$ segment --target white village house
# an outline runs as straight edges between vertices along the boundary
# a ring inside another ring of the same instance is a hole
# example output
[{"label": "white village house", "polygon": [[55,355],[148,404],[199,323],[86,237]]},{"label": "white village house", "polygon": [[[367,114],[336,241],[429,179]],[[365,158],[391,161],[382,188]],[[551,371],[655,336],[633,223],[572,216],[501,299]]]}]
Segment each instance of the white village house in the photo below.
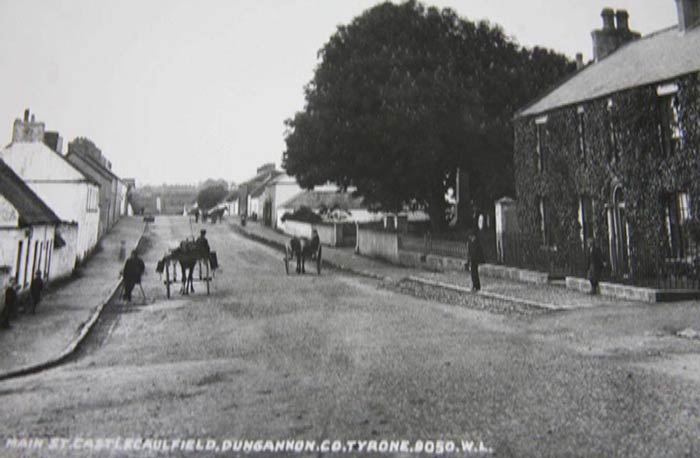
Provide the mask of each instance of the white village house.
[{"label": "white village house", "polygon": [[44,143],[45,123],[35,121],[33,114],[30,120],[27,109],[23,120],[16,119],[13,128],[12,143],[0,151],[0,157],[53,211],[62,221],[77,223],[76,254],[80,262],[96,245],[98,240],[99,212],[98,200],[99,192],[99,185],[85,176],[63,156]]},{"label": "white village house", "polygon": [[75,255],[74,250],[63,240],[62,236],[70,237],[78,231],[76,226],[62,223],[58,216],[0,159],[0,277],[5,278],[11,276],[16,278],[21,291],[28,289],[36,272],[40,272],[45,281],[66,276],[72,272]]}]

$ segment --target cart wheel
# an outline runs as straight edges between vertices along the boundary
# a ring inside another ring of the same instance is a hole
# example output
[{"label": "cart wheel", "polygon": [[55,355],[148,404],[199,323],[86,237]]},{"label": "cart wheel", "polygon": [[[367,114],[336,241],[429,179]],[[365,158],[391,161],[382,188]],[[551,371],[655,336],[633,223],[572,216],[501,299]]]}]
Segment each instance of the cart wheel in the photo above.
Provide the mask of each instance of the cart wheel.
[{"label": "cart wheel", "polygon": [[166,265],[166,278],[165,282],[167,295],[168,300],[170,297],[170,284],[169,265],[170,264]]},{"label": "cart wheel", "polygon": [[321,274],[322,262],[322,250],[320,244],[318,250],[316,257],[316,261],[317,273],[319,275]]},{"label": "cart wheel", "polygon": [[[210,267],[209,262],[205,261],[206,269],[206,281],[207,291],[207,295],[210,295],[210,279],[211,281],[210,272]],[[201,268],[200,271],[201,273]]]},{"label": "cart wheel", "polygon": [[288,276],[289,274],[289,263],[292,258],[290,255],[290,250],[289,246],[286,246],[285,249],[284,256],[283,260],[285,265],[285,271]]}]

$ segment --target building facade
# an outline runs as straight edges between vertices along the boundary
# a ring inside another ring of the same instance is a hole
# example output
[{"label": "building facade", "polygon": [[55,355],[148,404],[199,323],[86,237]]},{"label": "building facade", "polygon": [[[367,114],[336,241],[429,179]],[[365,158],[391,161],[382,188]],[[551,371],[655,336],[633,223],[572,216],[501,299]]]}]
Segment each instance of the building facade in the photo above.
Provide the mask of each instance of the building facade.
[{"label": "building facade", "polygon": [[566,253],[571,257],[585,258],[584,249],[590,241],[597,240],[605,253],[613,277],[621,279],[643,279],[678,266],[694,269],[695,232],[693,226],[700,215],[700,152],[700,0],[676,0],[680,25],[642,37],[630,30],[627,11],[602,10],[603,28],[593,32],[594,60],[561,85],[518,113],[514,122],[517,208],[520,231],[536,236],[543,248]]},{"label": "building facade", "polygon": [[82,151],[78,152],[69,151],[65,158],[86,176],[95,182],[99,184],[99,210],[100,216],[98,230],[99,237],[102,237],[117,221],[123,214],[123,202],[125,198],[124,187],[122,183],[120,186],[120,179],[111,170],[111,164],[103,155],[96,150],[93,155]]},{"label": "building facade", "polygon": [[38,271],[46,281],[58,273],[52,263],[57,228],[61,223],[59,217],[0,159],[0,276],[14,276],[21,290],[27,290]]},{"label": "building facade", "polygon": [[36,121],[25,112],[25,119],[18,119],[14,122],[12,143],[0,151],[0,158],[57,214],[61,221],[77,223],[76,252],[78,260],[84,259],[97,244],[99,223],[99,185],[82,173],[63,156],[44,143],[44,124]]}]

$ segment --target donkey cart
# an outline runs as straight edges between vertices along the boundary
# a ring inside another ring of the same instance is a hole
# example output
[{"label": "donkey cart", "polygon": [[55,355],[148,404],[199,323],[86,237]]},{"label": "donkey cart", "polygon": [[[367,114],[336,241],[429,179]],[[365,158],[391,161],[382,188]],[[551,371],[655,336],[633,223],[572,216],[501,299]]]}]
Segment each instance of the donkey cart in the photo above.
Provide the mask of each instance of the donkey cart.
[{"label": "donkey cart", "polygon": [[320,275],[322,266],[322,247],[317,237],[314,237],[310,240],[303,238],[299,238],[293,237],[285,248],[285,255],[283,259],[285,267],[286,274],[290,275],[290,261],[296,260],[296,273],[305,273],[305,260],[311,260],[315,262],[317,275]]},{"label": "donkey cart", "polygon": [[[161,274],[165,273],[164,285],[165,284],[167,297],[171,298],[171,285],[180,283],[182,286],[180,291],[184,296],[194,292],[193,282],[205,282],[208,296],[210,294],[211,284],[214,278],[214,273],[218,266],[218,262],[216,252],[200,252],[197,250],[189,250],[175,249],[158,262],[156,271]],[[181,272],[181,277],[178,281],[178,264]],[[198,270],[198,275],[194,275],[195,270]]]}]

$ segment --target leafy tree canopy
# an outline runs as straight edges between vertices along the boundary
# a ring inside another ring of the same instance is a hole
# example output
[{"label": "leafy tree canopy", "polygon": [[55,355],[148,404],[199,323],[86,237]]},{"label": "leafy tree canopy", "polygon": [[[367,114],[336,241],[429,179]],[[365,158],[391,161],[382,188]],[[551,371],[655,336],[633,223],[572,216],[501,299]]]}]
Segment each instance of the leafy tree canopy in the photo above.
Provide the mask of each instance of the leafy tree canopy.
[{"label": "leafy tree canopy", "polygon": [[212,208],[221,202],[225,198],[228,193],[226,185],[221,184],[216,184],[202,188],[197,195],[197,203],[199,208],[206,211]]},{"label": "leafy tree canopy", "polygon": [[398,5],[384,3],[370,9],[345,26],[341,26],[319,52],[320,62],[311,81],[305,88],[306,104],[304,109],[286,122],[286,150],[283,156],[283,166],[304,187],[308,188],[331,181],[345,188],[352,185],[370,206],[390,210],[399,210],[407,203],[418,203],[427,208],[436,227],[443,227],[446,203],[444,197],[448,188],[454,186],[457,166],[470,175],[470,193],[476,201],[488,203],[513,189],[512,164],[512,118],[516,109],[576,67],[564,57],[540,48],[523,49],[506,37],[501,29],[486,22],[474,23],[460,18],[450,9],[427,8],[414,0]]},{"label": "leafy tree canopy", "polygon": [[68,144],[68,154],[73,153],[92,157],[101,155],[101,150],[96,146],[94,142],[89,139],[85,137],[77,137]]}]

